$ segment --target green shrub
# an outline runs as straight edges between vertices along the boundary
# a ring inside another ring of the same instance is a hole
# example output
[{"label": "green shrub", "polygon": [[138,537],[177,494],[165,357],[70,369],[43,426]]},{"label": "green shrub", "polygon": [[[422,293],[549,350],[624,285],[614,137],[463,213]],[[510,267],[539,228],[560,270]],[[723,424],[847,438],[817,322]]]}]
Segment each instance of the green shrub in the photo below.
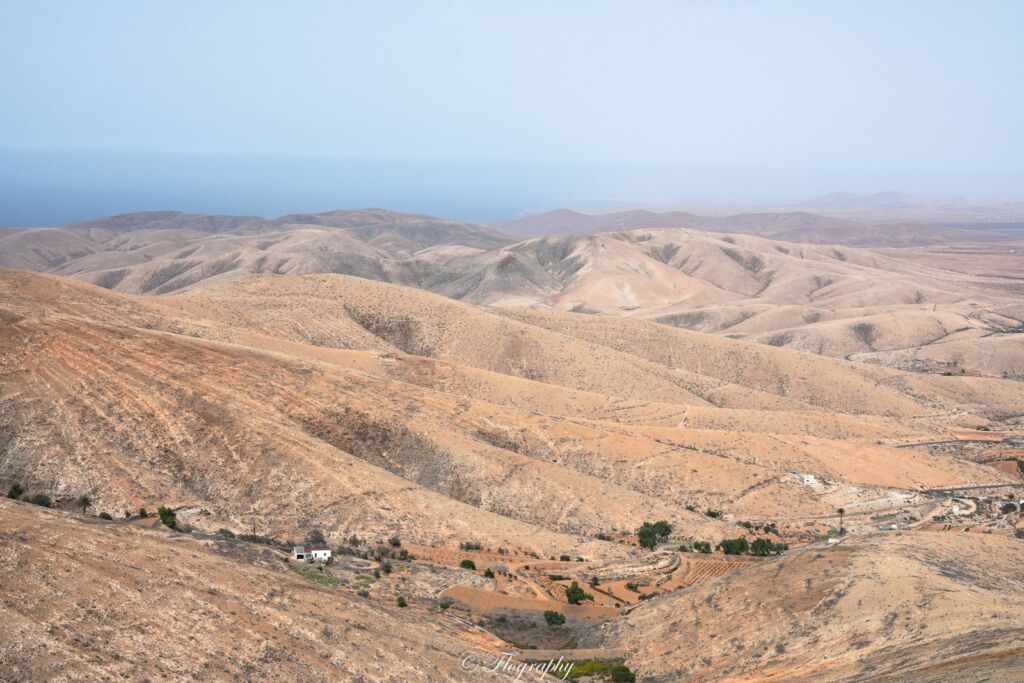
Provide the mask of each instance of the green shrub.
[{"label": "green shrub", "polygon": [[721,511],[709,509],[705,511],[705,515],[710,518],[717,518],[721,516]]},{"label": "green shrub", "polygon": [[494,575],[493,571],[489,568],[484,570],[483,577],[493,579]]},{"label": "green shrub", "polygon": [[571,559],[570,555],[565,554],[561,554],[563,555],[560,555],[559,560],[564,562],[571,561]]},{"label": "green shrub", "polygon": [[565,616],[561,613],[553,610],[548,610],[544,612],[545,620],[549,626],[555,626],[564,624],[566,620]]},{"label": "green shrub", "polygon": [[624,664],[613,664],[610,669],[611,679],[613,683],[634,683],[636,679],[635,674]]},{"label": "green shrub", "polygon": [[388,542],[391,546],[396,548],[401,546],[401,540],[397,535],[390,538]]},{"label": "green shrub", "polygon": [[694,541],[693,545],[693,549],[704,554],[710,554],[712,550],[710,542],[704,541]]},{"label": "green shrub", "polygon": [[1000,509],[1002,514],[1009,514],[1017,511],[1017,507],[1013,502],[1004,503]]},{"label": "green shrub", "polygon": [[176,529],[177,527],[176,514],[174,510],[165,506],[161,506],[158,510],[158,514],[162,523],[172,529]]},{"label": "green shrub", "polygon": [[598,576],[594,575],[593,575],[590,580],[590,585],[595,587],[599,585],[600,583]]},{"label": "green shrub", "polygon": [[634,592],[638,592],[638,586],[636,583],[632,582],[627,582],[625,585],[626,589]]},{"label": "green shrub", "polygon": [[641,546],[649,549],[653,549],[659,541],[670,535],[672,528],[668,521],[661,520],[654,523],[645,522],[637,531],[637,535]]},{"label": "green shrub", "polygon": [[578,582],[573,581],[570,586],[565,588],[566,596],[569,604],[577,604],[583,600],[593,600],[593,595],[585,592],[578,584]]},{"label": "green shrub", "polygon": [[407,606],[407,602],[405,598],[403,596],[399,596],[397,599],[397,606],[401,608],[405,608]]},{"label": "green shrub", "polygon": [[138,516],[143,519],[148,517],[148,512],[145,507],[140,507],[138,511]]},{"label": "green shrub", "polygon": [[474,561],[470,559],[463,559],[460,563],[460,567],[464,569],[471,570],[475,570],[476,566]]},{"label": "green shrub", "polygon": [[724,539],[719,543],[717,547],[722,549],[725,554],[730,555],[738,555],[746,553],[750,548],[749,543],[745,537],[740,537],[733,539]]},{"label": "green shrub", "polygon": [[439,601],[438,605],[441,609],[446,610],[452,606],[453,602],[451,598],[445,597]]},{"label": "green shrub", "polygon": [[51,507],[52,502],[49,496],[41,493],[37,493],[28,498],[27,497],[27,502],[44,507]]},{"label": "green shrub", "polygon": [[106,520],[112,520],[112,516],[108,513],[104,511],[104,512],[99,513],[98,517],[101,519]]},{"label": "green shrub", "polygon": [[92,499],[87,495],[81,495],[77,500],[77,504],[82,507],[82,513],[84,514],[89,506],[92,504]]},{"label": "green shrub", "polygon": [[772,553],[779,554],[783,551],[788,550],[788,545],[784,543],[775,543],[769,539],[759,538],[751,542],[750,551],[752,555],[759,556],[766,556]]},{"label": "green shrub", "polygon": [[234,538],[237,536],[229,529],[225,528],[221,528],[216,532],[220,535],[229,538]]},{"label": "green shrub", "polygon": [[563,575],[555,574],[550,574],[546,577],[552,581],[559,581],[568,579],[568,577]]},{"label": "green shrub", "polygon": [[7,498],[16,500],[20,498],[24,492],[23,488],[20,484],[15,482],[10,487],[7,493]]}]

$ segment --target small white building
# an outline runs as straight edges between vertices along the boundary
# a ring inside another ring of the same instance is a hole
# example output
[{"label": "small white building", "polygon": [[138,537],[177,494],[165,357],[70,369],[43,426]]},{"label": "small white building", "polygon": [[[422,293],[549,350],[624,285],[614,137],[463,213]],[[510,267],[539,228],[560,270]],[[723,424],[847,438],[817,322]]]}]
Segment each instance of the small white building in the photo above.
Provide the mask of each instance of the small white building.
[{"label": "small white building", "polygon": [[326,546],[319,545],[317,546],[293,546],[292,559],[296,561],[311,563],[326,563],[330,561],[333,552]]},{"label": "small white building", "polygon": [[816,477],[811,474],[805,474],[801,476],[802,480],[802,483],[806,485],[812,485],[817,483]]}]

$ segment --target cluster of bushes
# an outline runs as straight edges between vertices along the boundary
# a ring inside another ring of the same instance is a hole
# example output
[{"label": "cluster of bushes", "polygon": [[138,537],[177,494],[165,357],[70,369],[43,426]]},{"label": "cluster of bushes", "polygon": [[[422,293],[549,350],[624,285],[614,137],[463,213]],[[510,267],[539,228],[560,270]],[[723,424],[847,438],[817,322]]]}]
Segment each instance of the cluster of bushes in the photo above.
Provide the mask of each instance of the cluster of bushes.
[{"label": "cluster of bushes", "polygon": [[579,586],[578,582],[573,581],[570,586],[565,588],[566,596],[569,604],[577,604],[583,600],[593,600],[593,595],[586,592]]},{"label": "cluster of bushes", "polygon": [[744,521],[738,524],[750,531],[762,531],[765,533],[772,533],[779,536],[779,533],[775,522],[761,524]]},{"label": "cluster of bushes", "polygon": [[737,555],[749,553],[758,556],[766,556],[773,553],[779,554],[783,551],[788,550],[788,545],[784,543],[775,543],[769,539],[761,538],[757,538],[751,543],[744,537],[739,537],[734,539],[724,539],[717,545],[725,554],[732,555]]},{"label": "cluster of bushes", "polygon": [[692,545],[693,552],[699,552],[705,554],[709,554],[712,552],[712,548],[710,542],[706,541],[694,541]]},{"label": "cluster of bushes", "polygon": [[482,550],[482,545],[477,542],[461,542],[459,546],[460,550],[473,551],[478,551]]},{"label": "cluster of bushes", "polygon": [[544,618],[547,624],[551,626],[555,626],[564,624],[566,620],[565,616],[561,613],[553,610],[548,610],[544,612]]},{"label": "cluster of bushes", "polygon": [[723,512],[720,510],[707,509],[704,513],[707,517],[712,518],[718,518],[722,516]]},{"label": "cluster of bushes", "polygon": [[591,680],[599,677],[607,679],[615,683],[634,683],[636,679],[635,674],[622,662],[604,662],[592,660],[578,660],[570,663],[570,669],[566,672],[559,671],[557,676],[569,681],[584,678]]},{"label": "cluster of bushes", "polygon": [[668,537],[672,530],[672,528],[667,521],[661,520],[654,523],[644,522],[637,532],[638,539],[641,546],[652,550],[658,543]]},{"label": "cluster of bushes", "polygon": [[15,500],[19,500],[44,507],[52,507],[52,501],[46,494],[38,493],[31,495],[24,493],[24,489],[18,482],[12,484],[7,493],[7,498]]}]

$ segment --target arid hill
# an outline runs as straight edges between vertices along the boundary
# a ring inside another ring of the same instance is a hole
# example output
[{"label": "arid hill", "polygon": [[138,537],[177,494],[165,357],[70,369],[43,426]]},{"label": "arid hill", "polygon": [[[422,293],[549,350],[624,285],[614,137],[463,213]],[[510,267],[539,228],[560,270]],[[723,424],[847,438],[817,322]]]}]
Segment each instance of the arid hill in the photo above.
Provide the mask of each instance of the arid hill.
[{"label": "arid hill", "polygon": [[[126,294],[52,275],[5,269],[0,276],[0,485],[48,495],[63,513],[2,501],[5,552],[0,555],[0,581],[14,645],[1,656],[7,669],[46,679],[73,664],[77,679],[119,675],[161,678],[273,676],[419,680],[460,677],[459,651],[557,653],[621,660],[652,680],[745,675],[761,666],[783,678],[820,673],[821,656],[846,643],[864,619],[888,620],[881,603],[847,605],[835,585],[934,586],[935,599],[913,607],[919,619],[943,621],[932,640],[895,623],[891,651],[872,639],[835,677],[854,677],[863,663],[912,678],[932,665],[1004,675],[1017,642],[998,625],[1023,615],[1013,595],[999,609],[975,614],[970,601],[941,591],[985,596],[1017,560],[1022,542],[1011,537],[1020,515],[977,503],[956,531],[940,521],[964,513],[935,490],[953,487],[1019,485],[1012,445],[1020,436],[1021,382],[989,377],[913,373],[670,326],[633,315],[587,315],[550,306],[480,306],[419,289],[339,274],[265,275],[208,279],[163,297]],[[284,541],[303,538],[315,528],[336,548],[355,536],[386,546],[390,537],[417,556],[374,578],[362,564],[312,574],[287,570],[284,553],[230,537],[246,531]],[[754,647],[782,624],[721,618],[756,608],[756,601],[709,608],[704,599],[742,601],[746,592],[809,629],[786,631],[784,649],[717,668],[736,638]],[[795,548],[783,558],[681,558],[678,549],[748,534],[754,526]],[[656,240],[613,234],[595,238],[588,268],[601,263],[601,239],[628,264]],[[809,246],[792,259],[872,272],[888,261],[852,250],[845,262]],[[635,546],[637,528],[656,519],[670,523],[671,537],[655,557]],[[698,617],[691,639],[713,652],[710,666],[664,631],[664,624]],[[990,548],[1002,558],[986,572],[948,578],[958,562]],[[164,628],[181,635],[196,620],[199,645],[173,638],[147,648],[157,603]],[[566,606],[566,572],[584,582],[603,574],[586,605]],[[173,533],[134,511],[169,506],[192,535]],[[911,643],[940,650],[955,634],[966,645],[939,658],[906,660]],[[913,528],[925,555],[886,536],[883,527]],[[837,531],[839,507],[852,537],[833,548],[818,540]],[[534,241],[507,250],[577,259]],[[829,595],[842,607],[827,624],[815,604]],[[570,616],[565,627],[545,624],[541,614],[554,608]],[[89,495],[89,513],[110,515],[109,523],[83,516],[78,500]],[[488,561],[508,564],[497,577],[480,575]],[[474,571],[459,567],[468,554],[480,563]],[[817,598],[787,601],[800,589]],[[400,614],[396,595],[413,600]],[[963,533],[968,525],[994,534]]]},{"label": "arid hill", "polygon": [[[163,295],[257,274],[339,273],[419,288],[463,301],[502,308],[534,307],[655,320],[659,323],[838,358],[850,358],[911,371],[1020,379],[1024,356],[1024,285],[1012,276],[1019,255],[1006,242],[970,243],[988,255],[965,264],[962,256],[950,264],[957,272],[932,267],[946,262],[915,249],[891,249],[884,253],[833,244],[842,240],[827,230],[816,237],[821,221],[800,213],[735,215],[719,227],[746,233],[752,222],[801,227],[801,234],[768,230],[759,232],[817,244],[802,244],[755,236],[707,231],[716,226],[706,221],[697,229],[655,227],[665,215],[643,212],[605,215],[602,220],[617,232],[534,238],[515,244],[487,228],[429,217],[374,210],[289,215],[273,221],[249,217],[207,216],[164,212],[118,216],[60,228],[20,230],[0,236],[0,265],[67,276],[122,293]],[[556,211],[550,218],[556,222],[568,214]],[[694,222],[687,216],[673,214],[684,223]]]},{"label": "arid hill", "polygon": [[1024,541],[981,535],[970,537],[922,532],[904,532],[849,539],[834,547],[809,547],[763,566],[751,566],[705,585],[636,607],[620,625],[611,643],[644,643],[629,660],[644,680],[812,680],[835,681],[896,680],[960,681],[967,680],[1014,681],[1024,676],[1024,638],[1018,626],[1024,609],[1019,567],[1024,558]]},{"label": "arid hill", "polygon": [[105,522],[0,499],[0,615],[4,624],[0,679],[8,681],[102,680],[238,680],[253,679],[402,681],[476,680],[461,670],[459,654],[475,645],[459,622],[416,604],[404,609],[312,583],[296,575],[270,550],[222,538],[202,540],[169,532],[159,526]]}]

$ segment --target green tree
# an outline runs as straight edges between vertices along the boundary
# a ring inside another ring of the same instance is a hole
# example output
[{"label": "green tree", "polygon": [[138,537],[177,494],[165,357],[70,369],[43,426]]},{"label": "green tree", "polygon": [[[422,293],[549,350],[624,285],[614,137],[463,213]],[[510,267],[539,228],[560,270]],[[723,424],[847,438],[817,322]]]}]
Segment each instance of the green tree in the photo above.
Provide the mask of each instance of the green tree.
[{"label": "green tree", "polygon": [[109,521],[112,520],[112,516],[108,513],[104,511],[104,512],[99,513],[98,517],[101,519]]},{"label": "green tree", "polygon": [[489,578],[493,579],[494,577],[494,572],[489,568],[484,571],[483,575],[485,578]]},{"label": "green tree", "polygon": [[577,604],[583,600],[593,600],[593,595],[585,592],[579,585],[577,581],[573,581],[570,586],[565,588],[566,596],[569,604]]},{"label": "green tree", "polygon": [[460,568],[471,570],[475,570],[476,566],[474,561],[470,559],[465,559],[460,562]]},{"label": "green tree", "polygon": [[10,487],[7,493],[7,498],[16,500],[20,498],[24,492],[23,487],[19,483],[15,482]]},{"label": "green tree", "polygon": [[397,606],[401,608],[405,608],[407,606],[407,602],[405,598],[403,596],[399,596],[397,599]]},{"label": "green tree", "polygon": [[401,542],[400,538],[396,535],[397,536],[392,536],[389,540],[389,544],[393,547],[401,547]]},{"label": "green tree", "polygon": [[148,517],[148,512],[145,507],[140,507],[138,511],[138,516],[143,519]]},{"label": "green tree", "polygon": [[77,504],[82,507],[83,515],[87,509],[92,503],[92,499],[87,495],[82,494],[77,500]]},{"label": "green tree", "polygon": [[548,625],[555,626],[564,624],[566,620],[564,614],[553,610],[548,610],[544,612],[544,618]]},{"label": "green tree", "polygon": [[723,539],[718,545],[726,555],[738,555],[746,553],[750,548],[749,543],[745,537],[740,537],[733,539]]},{"label": "green tree", "polygon": [[158,514],[162,523],[172,529],[177,529],[176,514],[174,510],[165,506],[161,506],[158,510]]},{"label": "green tree", "polygon": [[318,546],[326,543],[326,539],[323,532],[320,528],[313,528],[306,534],[306,542],[310,545]]},{"label": "green tree", "polygon": [[652,550],[660,540],[663,540],[671,534],[672,528],[670,524],[665,520],[661,520],[654,523],[644,522],[637,532],[638,539],[641,546]]}]

